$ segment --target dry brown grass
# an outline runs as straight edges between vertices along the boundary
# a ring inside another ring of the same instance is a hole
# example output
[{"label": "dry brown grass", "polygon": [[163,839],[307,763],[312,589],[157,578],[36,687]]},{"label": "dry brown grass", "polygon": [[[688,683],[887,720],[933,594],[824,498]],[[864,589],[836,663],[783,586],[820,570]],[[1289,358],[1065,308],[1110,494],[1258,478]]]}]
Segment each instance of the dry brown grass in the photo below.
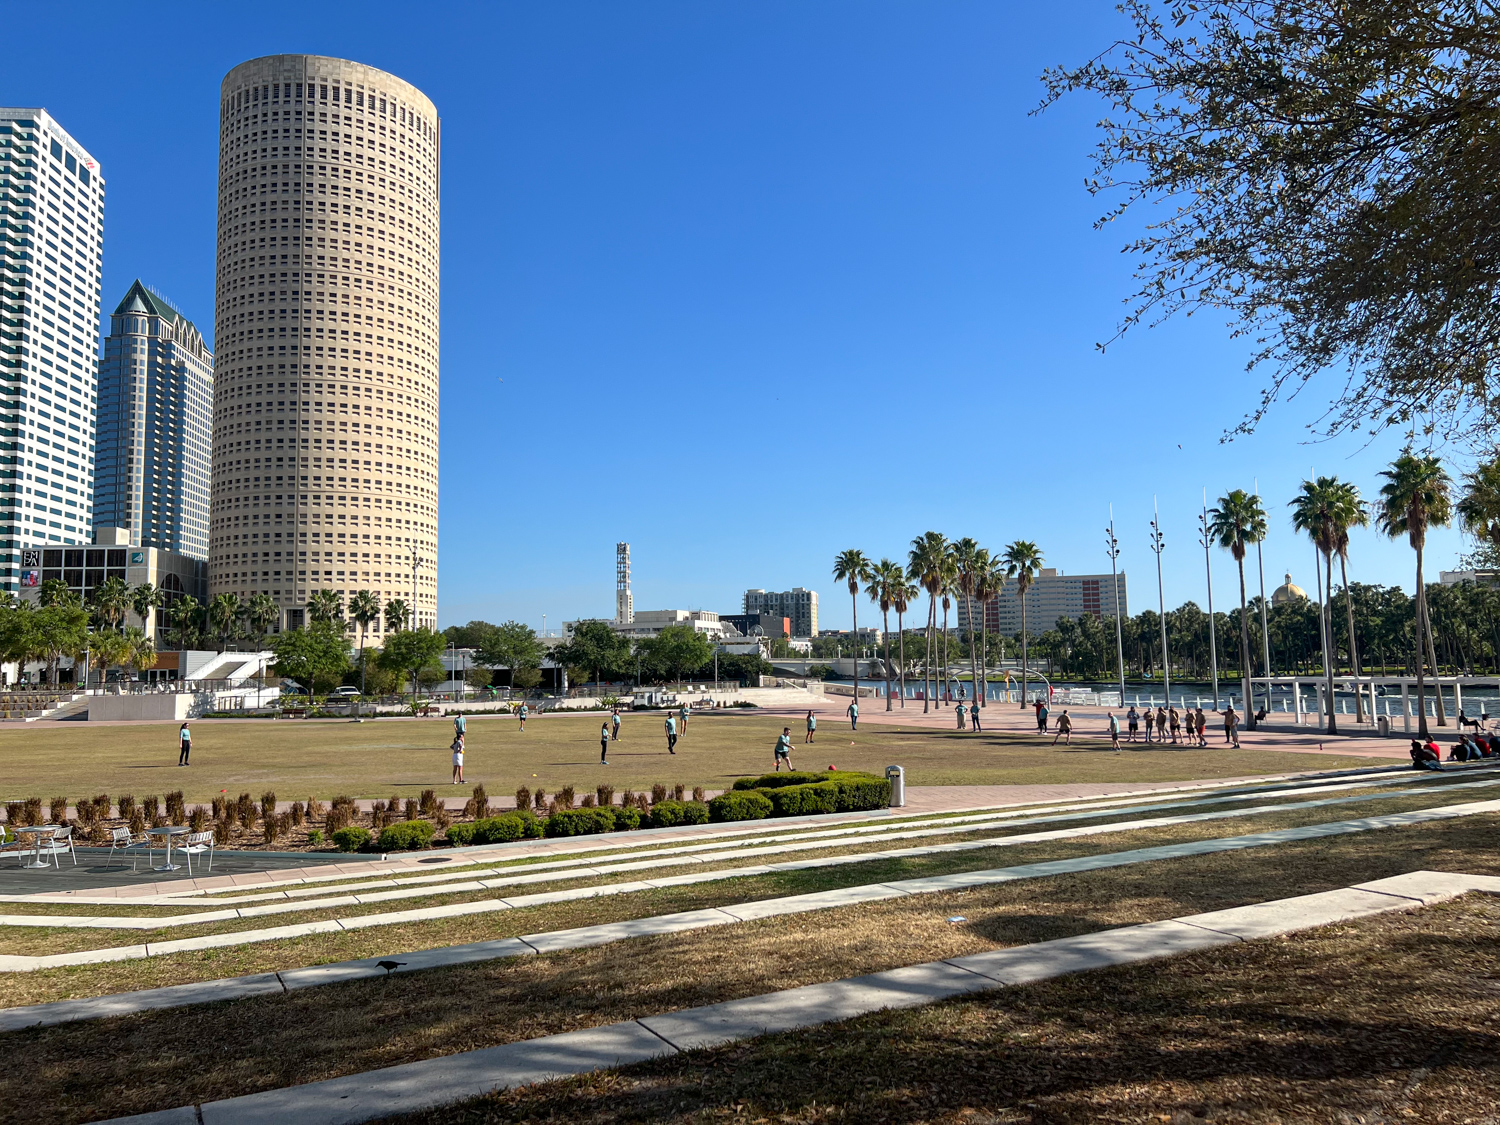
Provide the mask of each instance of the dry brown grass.
[{"label": "dry brown grass", "polygon": [[501,1122],[565,1121],[579,1125],[702,1122],[790,1123],[842,1121],[955,1125],[1092,1125],[1103,1122],[1241,1125],[1388,1125],[1399,1122],[1489,1125],[1500,1101],[1500,948],[1495,939],[1500,904],[1473,895],[1453,904],[1122,969],[1094,972],[913,1010],[895,1011],[507,1093],[428,1113],[385,1119],[386,1125],[486,1125]]},{"label": "dry brown grass", "polygon": [[[0,1106],[15,1119],[41,1104],[60,1122],[138,1112],[302,1082],[968,952],[1320,890],[1422,868],[1500,873],[1500,817],[1488,816],[1244,852],[1225,853],[842,909],[585,950],[396,976],[264,998],[22,1032],[1,1037],[10,1064],[0,1076]],[[1126,1059],[1161,1067],[1190,1054],[1195,1027],[1162,1039],[1173,1018],[1231,1027],[1237,1007],[1214,1007],[1212,991],[1183,996],[1207,979],[1225,991],[1241,971],[1238,950],[1186,962],[1177,990],[1156,1001],[1148,988],[1162,967],[1047,986],[1084,989],[1087,1002],[1056,1002],[1044,988],[1014,1000],[1009,992],[979,1005],[1003,1022],[1018,1007],[1040,1027],[1003,1023],[988,1041],[966,1013],[955,1041],[942,1037],[955,1006],[900,1016],[917,1022],[894,1056],[818,1053],[843,1040],[825,1030],[816,1050],[782,1051],[776,1039],[744,1050],[780,1052],[764,1066],[752,1065],[759,1086],[743,1084],[717,1062],[671,1086],[711,1115],[731,1112],[736,1098],[755,1100],[755,1112],[805,1112],[810,1120],[845,1101],[885,1090],[863,1084],[864,1075],[890,1076],[893,1116],[925,1107],[932,1092],[962,1068],[948,1056],[952,1043],[975,1038],[974,1054],[962,1065],[991,1076],[998,1052],[1013,1052],[1027,1100],[1046,1095],[1038,1061],[1067,1046],[1063,1032],[1079,1036],[1080,1055],[1060,1057],[1052,1068],[1063,1092],[1089,1072],[1090,1050],[1100,1051],[1101,1075]],[[533,1106],[496,1101],[492,1119],[606,1120],[625,1109],[585,1083],[530,1093]],[[1408,952],[1386,972],[1377,958],[1358,967],[1376,992],[1399,981],[1390,998],[1421,995],[1403,977],[1422,956]],[[1254,978],[1292,1012],[1307,990],[1279,970]],[[649,1087],[675,1066],[683,1075],[699,1066],[695,1056],[639,1071]],[[650,1120],[668,1107],[642,1086],[641,1111],[621,1120]],[[868,1054],[880,1036],[897,1043],[901,1023],[875,1035],[851,1034]],[[1491,937],[1479,975],[1494,975],[1496,957]],[[1332,1023],[1321,1039],[1334,1040],[1358,1025]],[[1241,1037],[1253,1046],[1264,1029],[1247,1025]],[[1469,962],[1462,960],[1430,968],[1451,971]],[[1077,1115],[1038,1120],[1110,1120]],[[981,1102],[959,1100],[947,1113]],[[1272,1055],[1293,1055],[1289,1041]],[[1339,1003],[1338,988],[1319,993]],[[1125,1076],[1118,1090],[1144,1079]],[[933,1073],[920,1076],[930,1052]]]}]

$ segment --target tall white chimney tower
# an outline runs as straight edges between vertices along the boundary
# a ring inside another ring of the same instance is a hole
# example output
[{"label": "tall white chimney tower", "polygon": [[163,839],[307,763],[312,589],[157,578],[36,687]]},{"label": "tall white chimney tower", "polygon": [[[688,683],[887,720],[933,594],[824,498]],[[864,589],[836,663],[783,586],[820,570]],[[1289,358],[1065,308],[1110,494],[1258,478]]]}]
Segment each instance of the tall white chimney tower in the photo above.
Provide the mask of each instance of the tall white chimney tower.
[{"label": "tall white chimney tower", "polygon": [[631,582],[630,545],[626,542],[618,542],[616,546],[616,575],[617,579],[615,624],[624,625],[632,623],[634,618]]}]

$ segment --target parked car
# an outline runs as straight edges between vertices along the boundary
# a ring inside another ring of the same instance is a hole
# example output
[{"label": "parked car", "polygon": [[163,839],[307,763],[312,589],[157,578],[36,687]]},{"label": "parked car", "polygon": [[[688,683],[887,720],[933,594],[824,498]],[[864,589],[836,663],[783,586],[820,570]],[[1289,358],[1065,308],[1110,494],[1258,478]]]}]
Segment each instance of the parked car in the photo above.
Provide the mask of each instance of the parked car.
[{"label": "parked car", "polygon": [[334,689],[330,696],[339,697],[357,697],[362,694],[358,687],[350,685],[343,685]]}]

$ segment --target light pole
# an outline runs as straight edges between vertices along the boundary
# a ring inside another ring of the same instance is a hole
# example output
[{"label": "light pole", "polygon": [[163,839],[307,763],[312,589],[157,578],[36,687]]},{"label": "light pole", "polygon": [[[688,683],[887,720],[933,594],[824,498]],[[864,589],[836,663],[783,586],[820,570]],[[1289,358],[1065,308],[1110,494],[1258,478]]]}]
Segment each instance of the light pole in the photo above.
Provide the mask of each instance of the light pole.
[{"label": "light pole", "polygon": [[[1259,574],[1260,596],[1260,612],[1262,624],[1263,656],[1263,669],[1267,678],[1266,685],[1265,707],[1268,715],[1271,709],[1271,678],[1272,674],[1269,646],[1268,614],[1263,565],[1262,537],[1256,541],[1257,551],[1257,565]],[[1254,482],[1256,500],[1259,502],[1258,477]]]},{"label": "light pole", "polygon": [[1150,546],[1156,556],[1158,576],[1159,606],[1159,613],[1162,647],[1164,694],[1166,702],[1170,707],[1170,663],[1164,602],[1161,555],[1164,548],[1164,537],[1159,526],[1159,510],[1154,496],[1153,501],[1154,516],[1150,523]]},{"label": "light pole", "polygon": [[1120,707],[1124,705],[1125,685],[1125,674],[1123,658],[1122,624],[1118,582],[1117,562],[1120,552],[1119,544],[1113,529],[1112,504],[1110,510],[1110,521],[1106,531],[1106,550],[1111,559],[1116,631],[1118,669],[1121,697]]},{"label": "light pole", "polygon": [[1219,688],[1216,657],[1216,632],[1212,596],[1211,559],[1211,547],[1212,541],[1209,531],[1205,488],[1202,511],[1200,517],[1200,543],[1204,547],[1207,587],[1207,599],[1210,634],[1211,667],[1213,698],[1213,709],[1216,714],[1219,710]]}]

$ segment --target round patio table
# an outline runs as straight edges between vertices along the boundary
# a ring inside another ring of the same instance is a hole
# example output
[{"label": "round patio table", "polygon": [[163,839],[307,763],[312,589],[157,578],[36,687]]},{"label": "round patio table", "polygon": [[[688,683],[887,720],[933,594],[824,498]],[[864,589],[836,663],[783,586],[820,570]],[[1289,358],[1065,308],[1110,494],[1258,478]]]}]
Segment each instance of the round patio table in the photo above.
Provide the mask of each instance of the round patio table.
[{"label": "round patio table", "polygon": [[46,869],[52,865],[42,859],[41,850],[43,838],[54,834],[60,826],[48,824],[39,826],[17,827],[15,830],[18,836],[22,834],[31,833],[35,835],[35,855],[32,863],[22,864],[25,869]]},{"label": "round patio table", "polygon": [[174,871],[180,869],[180,865],[171,863],[171,850],[173,837],[186,836],[190,830],[187,826],[164,826],[159,828],[148,829],[145,835],[163,837],[165,841],[166,859],[164,864],[153,867],[152,870],[159,872]]}]

